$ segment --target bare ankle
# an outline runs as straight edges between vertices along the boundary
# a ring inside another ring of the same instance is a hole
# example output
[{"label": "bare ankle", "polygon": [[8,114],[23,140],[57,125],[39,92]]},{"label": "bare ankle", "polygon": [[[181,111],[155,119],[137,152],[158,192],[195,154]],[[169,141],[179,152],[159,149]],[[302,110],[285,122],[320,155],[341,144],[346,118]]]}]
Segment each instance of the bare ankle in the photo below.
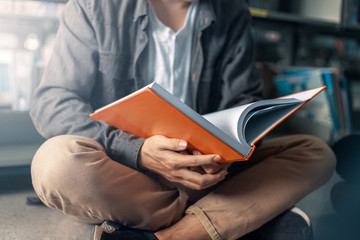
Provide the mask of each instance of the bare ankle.
[{"label": "bare ankle", "polygon": [[163,229],[155,233],[156,237],[160,240],[185,240],[183,239],[190,240],[211,240],[211,239],[207,232],[200,221],[199,220],[195,215],[187,215],[183,217],[183,218],[173,225],[165,229]]}]

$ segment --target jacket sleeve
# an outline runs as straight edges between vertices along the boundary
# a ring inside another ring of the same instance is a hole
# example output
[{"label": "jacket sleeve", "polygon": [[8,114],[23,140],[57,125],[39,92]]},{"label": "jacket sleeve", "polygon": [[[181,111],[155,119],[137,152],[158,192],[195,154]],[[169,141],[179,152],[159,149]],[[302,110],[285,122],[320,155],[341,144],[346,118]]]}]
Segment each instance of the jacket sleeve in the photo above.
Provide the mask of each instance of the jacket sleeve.
[{"label": "jacket sleeve", "polygon": [[[262,98],[263,81],[255,66],[254,53],[254,42],[251,31],[251,17],[247,5],[242,1],[225,1],[228,2],[226,7],[231,9],[223,10],[221,14],[232,12],[233,17],[228,16],[223,16],[222,19],[227,19],[227,26],[226,30],[227,42],[224,52],[224,56],[220,70],[221,74],[220,75],[222,83],[222,98],[219,107],[221,109],[229,108],[236,105],[240,105],[259,100]],[[233,4],[237,4],[237,6],[232,6]]]},{"label": "jacket sleeve", "polygon": [[99,59],[99,52],[98,54],[96,35],[91,25],[92,17],[89,13],[85,1],[79,0],[71,0],[66,5],[60,23],[51,59],[45,71],[41,82],[35,91],[32,102],[30,114],[37,129],[44,137],[49,138],[57,135],[68,134],[84,136],[94,139],[104,146],[108,155],[114,160],[133,168],[138,169],[137,162],[137,157],[144,140],[112,127],[102,122],[98,122],[92,119],[89,115],[93,110],[90,104],[90,100],[98,71]]}]

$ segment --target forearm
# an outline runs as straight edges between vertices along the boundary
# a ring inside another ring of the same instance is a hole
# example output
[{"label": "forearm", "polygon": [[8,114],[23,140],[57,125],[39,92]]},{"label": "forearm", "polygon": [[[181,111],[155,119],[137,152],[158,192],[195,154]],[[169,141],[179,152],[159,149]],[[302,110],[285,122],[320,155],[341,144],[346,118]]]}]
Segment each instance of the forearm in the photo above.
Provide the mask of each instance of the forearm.
[{"label": "forearm", "polygon": [[[108,155],[114,160],[130,167],[138,169],[137,162],[137,157],[140,148],[144,140],[122,131],[114,128],[103,122],[98,122],[89,117],[89,113],[92,111],[91,107],[64,90],[56,89],[48,89],[41,94],[37,93],[34,97],[31,109],[30,114],[37,129],[44,137],[49,138],[54,136],[66,134],[83,136],[91,138],[103,145]],[[38,92],[42,92],[39,88]],[[54,95],[59,97],[52,97]]]},{"label": "forearm", "polygon": [[69,1],[65,8],[61,18],[58,32],[53,51],[52,56],[46,69],[40,84],[36,89],[32,100],[31,115],[35,125],[41,134],[47,138],[59,135],[66,134],[78,135],[91,138],[103,145],[107,153],[112,159],[130,167],[137,168],[137,158],[139,150],[144,140],[112,127],[102,122],[98,122],[92,119],[89,114],[94,111],[93,106],[90,102],[91,98],[98,97],[93,94],[99,75],[99,44],[97,38],[97,34],[92,25],[94,21],[93,14],[84,0],[79,0],[75,1]]}]

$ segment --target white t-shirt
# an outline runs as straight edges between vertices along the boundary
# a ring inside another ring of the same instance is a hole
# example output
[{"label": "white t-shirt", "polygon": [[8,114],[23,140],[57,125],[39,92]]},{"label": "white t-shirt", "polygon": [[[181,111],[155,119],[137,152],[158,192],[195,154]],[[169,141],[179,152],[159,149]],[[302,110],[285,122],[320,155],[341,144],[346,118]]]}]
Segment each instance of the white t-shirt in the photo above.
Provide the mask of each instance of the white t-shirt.
[{"label": "white t-shirt", "polygon": [[154,10],[149,3],[149,43],[146,54],[148,67],[143,69],[142,76],[147,76],[148,80],[155,81],[188,105],[191,105],[192,101],[192,91],[190,91],[190,71],[191,51],[194,28],[198,12],[198,2],[195,2],[190,5],[183,27],[179,31],[175,32],[170,28],[164,25],[158,18]]}]

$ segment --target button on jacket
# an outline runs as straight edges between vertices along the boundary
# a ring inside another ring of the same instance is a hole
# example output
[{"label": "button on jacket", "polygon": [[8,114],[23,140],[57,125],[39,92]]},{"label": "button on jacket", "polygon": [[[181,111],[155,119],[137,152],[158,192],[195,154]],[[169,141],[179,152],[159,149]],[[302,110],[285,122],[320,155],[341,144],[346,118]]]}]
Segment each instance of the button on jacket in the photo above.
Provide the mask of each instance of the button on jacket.
[{"label": "button on jacket", "polygon": [[[139,59],[148,43],[147,33],[149,4],[147,0],[70,0],[66,5],[61,19],[52,57],[44,73],[43,79],[34,94],[30,114],[37,129],[44,137],[49,138],[57,135],[68,134],[84,136],[94,139],[104,146],[111,159],[138,170],[137,157],[144,140],[101,122],[94,121],[89,115],[94,110],[127,95],[151,82],[151,79],[141,79],[140,74],[141,65]],[[203,114],[261,99],[262,83],[254,67],[254,48],[251,33],[251,18],[245,2],[241,0],[199,0],[199,15],[195,27],[190,68],[190,80],[193,103],[192,108]]]}]

